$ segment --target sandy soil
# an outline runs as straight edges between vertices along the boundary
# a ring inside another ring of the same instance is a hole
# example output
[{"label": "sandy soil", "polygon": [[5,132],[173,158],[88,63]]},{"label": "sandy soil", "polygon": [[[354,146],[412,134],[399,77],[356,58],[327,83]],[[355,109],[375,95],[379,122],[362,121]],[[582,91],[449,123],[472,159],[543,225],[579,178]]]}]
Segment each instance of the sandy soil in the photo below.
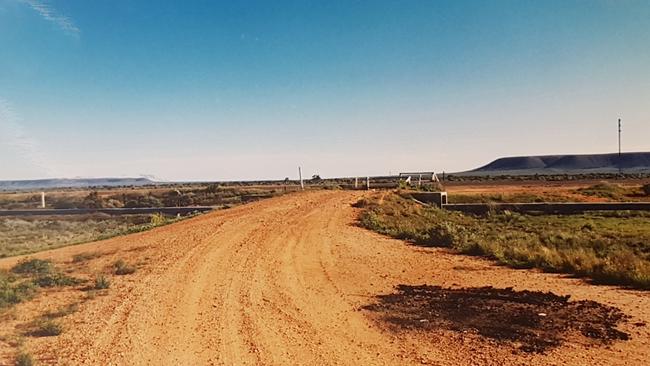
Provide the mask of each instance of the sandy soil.
[{"label": "sandy soil", "polygon": [[[43,364],[134,365],[276,365],[299,364],[393,365],[416,364],[449,365],[644,365],[650,357],[650,325],[650,302],[650,293],[603,286],[593,286],[578,279],[496,266],[487,261],[432,248],[422,248],[378,235],[355,226],[356,210],[349,206],[365,193],[333,191],[322,191],[292,194],[210,214],[143,233],[41,253],[36,257],[49,258],[79,277],[105,270],[118,257],[138,265],[138,272],[127,276],[113,276],[111,288],[91,296],[77,288],[45,293],[33,301],[18,306],[0,325],[4,334],[45,310],[78,301],[78,311],[61,319],[65,332],[58,337],[26,338],[23,345]],[[488,286],[546,291],[580,300],[591,300],[620,309],[631,318],[618,329],[630,334],[631,339],[606,345],[590,343],[568,334],[560,345],[543,354],[518,351],[515,345],[486,338],[474,332],[445,329],[396,329],[379,314],[366,308],[378,300],[378,296],[394,293],[396,286],[424,284],[452,288]],[[6,337],[0,341],[0,364],[9,364],[14,347]],[[84,264],[71,263],[72,255],[84,252],[97,252],[103,255]],[[19,258],[1,259],[0,267],[11,267]]]}]

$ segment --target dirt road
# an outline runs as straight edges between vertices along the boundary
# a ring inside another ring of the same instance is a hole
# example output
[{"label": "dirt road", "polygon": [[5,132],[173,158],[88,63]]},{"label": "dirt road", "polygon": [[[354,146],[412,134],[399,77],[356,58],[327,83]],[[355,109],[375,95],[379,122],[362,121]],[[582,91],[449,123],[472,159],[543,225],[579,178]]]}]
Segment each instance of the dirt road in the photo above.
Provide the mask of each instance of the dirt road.
[{"label": "dirt road", "polygon": [[[57,337],[33,339],[27,345],[43,364],[188,365],[288,365],[393,365],[416,364],[453,365],[554,364],[576,365],[611,364],[642,365],[650,358],[650,334],[647,327],[631,323],[650,323],[650,297],[647,293],[586,284],[582,281],[528,271],[502,268],[483,260],[453,254],[441,249],[419,248],[369,232],[355,226],[356,209],[350,206],[363,193],[322,191],[302,194],[293,194],[210,214],[143,233],[39,254],[62,264],[70,263],[72,254],[97,250],[104,255],[88,264],[91,271],[103,268],[117,258],[125,258],[139,267],[135,274],[116,278],[107,293],[81,303],[78,311],[64,319],[65,332]],[[602,346],[569,341],[545,354],[519,352],[510,347],[472,333],[441,330],[430,332],[394,329],[363,307],[376,301],[376,295],[392,293],[398,284],[429,284],[449,287],[488,286],[548,291],[578,299],[589,299],[617,307],[632,317],[630,323],[621,327],[632,339]],[[17,311],[27,312],[76,296],[71,289],[68,294],[46,296],[34,305],[26,305]],[[0,260],[0,267],[10,266],[16,259]]]}]

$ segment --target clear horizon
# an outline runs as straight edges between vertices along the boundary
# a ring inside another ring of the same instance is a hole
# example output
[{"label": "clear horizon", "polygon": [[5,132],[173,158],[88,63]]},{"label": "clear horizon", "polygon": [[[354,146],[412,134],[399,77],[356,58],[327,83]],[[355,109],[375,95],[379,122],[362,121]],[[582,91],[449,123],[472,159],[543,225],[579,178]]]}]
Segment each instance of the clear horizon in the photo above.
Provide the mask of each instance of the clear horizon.
[{"label": "clear horizon", "polygon": [[[238,179],[210,180],[192,179],[194,180],[168,180],[152,175],[139,175],[129,176],[125,175],[119,176],[85,176],[63,177],[34,178],[30,179],[0,179],[0,181],[17,181],[26,180],[24,181],[59,179],[65,180],[88,179],[134,179],[145,178],[157,182],[164,183],[169,182],[173,183],[210,182],[226,182],[249,181],[280,181],[288,178],[296,182],[299,178],[296,167],[296,175],[289,175],[284,178],[260,178]],[[449,174],[462,173],[482,167],[502,158],[523,157],[542,157],[545,155],[530,155],[528,156],[505,156],[496,158],[486,163],[478,165],[465,171],[442,171],[440,170],[434,171],[438,174]],[[351,175],[345,176],[341,175],[333,176],[323,176],[319,174],[322,178],[328,179],[347,178],[357,177],[362,178],[367,175]],[[401,170],[399,171],[390,171],[386,174],[382,175],[368,175],[371,177],[375,177],[391,175],[397,176],[400,173],[411,173],[416,171],[411,171]],[[650,153],[650,151],[639,152],[629,151],[623,151],[622,154],[646,153]],[[595,153],[593,154],[554,154],[557,155],[600,155],[601,153]],[[306,180],[310,179],[312,175],[306,175],[304,172],[302,178]],[[612,153],[602,153],[603,154],[618,154],[616,152]],[[423,172],[426,170],[419,170],[418,171]],[[626,172],[634,172],[634,170]]]},{"label": "clear horizon", "polygon": [[126,177],[151,176],[170,181],[215,181],[295,178],[299,164],[307,177],[317,173],[324,177],[380,175],[402,171],[465,171],[505,156],[607,153],[617,151],[616,119],[623,118],[623,151],[650,151],[650,2],[642,1],[404,1],[248,1],[243,3],[203,1],[75,1],[0,0],[0,180],[82,177]]}]

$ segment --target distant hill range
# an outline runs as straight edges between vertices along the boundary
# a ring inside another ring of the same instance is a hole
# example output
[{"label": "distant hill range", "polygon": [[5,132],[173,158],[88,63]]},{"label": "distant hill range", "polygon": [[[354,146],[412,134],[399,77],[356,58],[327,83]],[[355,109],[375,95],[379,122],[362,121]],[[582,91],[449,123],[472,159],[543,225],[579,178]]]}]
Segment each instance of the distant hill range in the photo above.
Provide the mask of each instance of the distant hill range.
[{"label": "distant hill range", "polygon": [[556,174],[579,174],[602,173],[618,173],[620,169],[625,173],[650,173],[650,152],[634,152],[632,153],[622,153],[620,157],[617,153],[609,154],[562,155],[506,157],[498,159],[484,166],[467,172],[455,173],[455,175],[509,175]]},{"label": "distant hill range", "polygon": [[9,190],[35,190],[42,189],[65,188],[107,187],[126,186],[141,186],[155,184],[157,183],[147,178],[76,178],[74,179],[49,179],[27,180],[12,180],[0,181],[0,190],[8,191]]}]

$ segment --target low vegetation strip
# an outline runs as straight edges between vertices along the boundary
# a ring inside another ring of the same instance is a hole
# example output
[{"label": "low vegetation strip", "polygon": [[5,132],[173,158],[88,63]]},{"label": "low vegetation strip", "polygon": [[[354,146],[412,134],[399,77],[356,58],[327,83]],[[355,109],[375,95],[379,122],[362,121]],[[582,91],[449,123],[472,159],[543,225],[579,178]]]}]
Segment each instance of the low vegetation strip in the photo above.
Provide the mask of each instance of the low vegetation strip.
[{"label": "low vegetation strip", "polygon": [[596,283],[627,285],[642,289],[650,289],[650,214],[626,212],[593,213],[574,215],[527,215],[510,212],[490,212],[484,215],[470,215],[421,205],[396,193],[392,193],[381,197],[363,199],[356,204],[363,209],[359,219],[361,226],[397,238],[407,240],[419,245],[448,247],[465,254],[486,256],[506,265],[518,268],[539,268],[545,271],[567,273],[591,278]]},{"label": "low vegetation strip", "polygon": [[561,203],[479,203],[449,204],[443,205],[445,209],[467,213],[480,214],[485,214],[491,211],[505,210],[522,213],[530,212],[534,213],[557,214],[572,214],[597,211],[643,211],[650,212],[650,202],[595,202],[585,203],[563,202]]},{"label": "low vegetation strip", "polygon": [[0,217],[8,216],[12,217],[21,216],[46,216],[69,215],[87,215],[96,214],[119,215],[123,215],[154,214],[159,213],[169,215],[184,215],[193,214],[197,212],[207,212],[213,210],[213,207],[197,206],[191,207],[163,207],[141,208],[102,208],[92,209],[88,208],[78,209],[44,209],[22,210],[0,210]]},{"label": "low vegetation strip", "polygon": [[28,254],[64,246],[99,240],[107,239],[116,236],[140,232],[181,220],[186,217],[176,218],[168,217],[161,214],[114,216],[95,214],[97,215],[38,217],[18,217],[12,218],[0,217],[0,258],[18,255]]},{"label": "low vegetation strip", "polygon": [[8,271],[0,271],[0,310],[14,305],[31,298],[37,292],[39,288],[47,288],[65,286],[73,286],[83,283],[83,280],[68,276],[59,269],[55,267],[51,261],[38,259],[25,259],[13,267]]},{"label": "low vegetation strip", "polygon": [[[193,184],[187,185],[177,184],[167,187],[151,187],[147,188],[127,187],[99,190],[70,190],[50,191],[46,192],[45,204],[47,209],[77,209],[134,208],[188,207],[191,206],[230,206],[276,196],[285,193],[290,190],[295,190],[296,186],[252,187],[228,187],[217,184]],[[32,210],[41,207],[41,192],[0,192],[0,209],[13,210],[23,209]]]},{"label": "low vegetation strip", "polygon": [[449,203],[524,203],[561,202],[650,202],[650,183],[642,185],[638,184],[622,185],[604,181],[599,183],[577,189],[563,190],[548,190],[520,192],[495,192],[474,194],[460,193],[455,193],[449,196]]}]

